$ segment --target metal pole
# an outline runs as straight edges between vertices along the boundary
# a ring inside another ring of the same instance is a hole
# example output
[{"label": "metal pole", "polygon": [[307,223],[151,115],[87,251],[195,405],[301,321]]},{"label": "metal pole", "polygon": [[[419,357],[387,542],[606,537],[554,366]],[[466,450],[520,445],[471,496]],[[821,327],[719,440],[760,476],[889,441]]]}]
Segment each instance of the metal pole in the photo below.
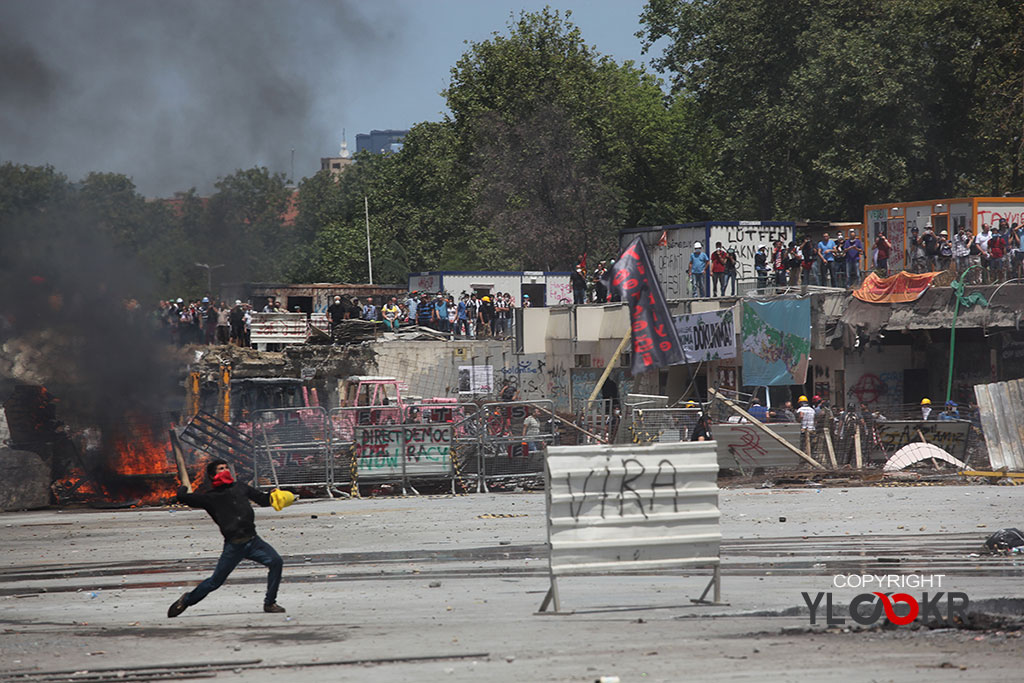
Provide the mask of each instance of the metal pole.
[{"label": "metal pole", "polygon": [[212,296],[212,270],[218,268],[222,267],[225,265],[223,264],[212,265],[208,264],[195,262],[195,266],[203,268],[207,270],[208,285],[207,294]]},{"label": "metal pole", "polygon": [[368,206],[368,197],[364,195],[364,204],[366,228],[367,252],[369,279],[369,284],[373,285],[372,258],[370,240],[370,230]]},{"label": "metal pole", "polygon": [[[951,326],[951,330],[949,360],[947,383],[946,401],[949,402],[951,395],[951,390],[954,362],[955,338],[955,333],[960,297],[954,289],[955,301],[954,315]],[[980,266],[972,265],[960,276],[959,281],[964,286],[966,275],[973,269]]]}]

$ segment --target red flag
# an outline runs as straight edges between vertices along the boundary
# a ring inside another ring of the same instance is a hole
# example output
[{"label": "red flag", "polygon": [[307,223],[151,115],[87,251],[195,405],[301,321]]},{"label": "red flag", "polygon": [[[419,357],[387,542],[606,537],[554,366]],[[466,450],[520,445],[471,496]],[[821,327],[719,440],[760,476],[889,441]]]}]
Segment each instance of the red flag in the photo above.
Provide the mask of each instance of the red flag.
[{"label": "red flag", "polygon": [[581,258],[577,266],[585,277],[587,274],[586,258],[588,254],[584,253]]}]

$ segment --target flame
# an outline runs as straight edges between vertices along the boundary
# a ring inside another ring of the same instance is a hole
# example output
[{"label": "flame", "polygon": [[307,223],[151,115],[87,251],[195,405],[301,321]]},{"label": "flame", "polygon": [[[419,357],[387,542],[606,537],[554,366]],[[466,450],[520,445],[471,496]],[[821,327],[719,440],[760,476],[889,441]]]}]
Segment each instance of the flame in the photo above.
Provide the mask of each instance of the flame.
[{"label": "flame", "polygon": [[169,459],[170,445],[166,437],[162,442],[156,439],[150,426],[143,422],[136,422],[131,429],[117,432],[113,440],[113,449],[116,455],[113,469],[120,475],[137,475],[173,473]]},{"label": "flame", "polygon": [[176,468],[171,464],[171,446],[167,437],[157,439],[149,422],[142,420],[129,420],[126,424],[130,425],[130,429],[118,430],[114,435],[112,441],[112,456],[110,465],[116,477],[135,477],[138,481],[117,487],[124,490],[120,495],[131,499],[138,498],[141,504],[156,504],[161,503],[174,496],[178,485]]},{"label": "flame", "polygon": [[105,505],[147,505],[167,503],[174,495],[178,486],[177,470],[172,464],[169,439],[157,437],[150,422],[137,416],[127,416],[103,441],[100,458],[94,461],[96,469],[87,474],[77,467],[69,472],[68,476],[53,483],[52,490],[58,503],[85,503]]}]

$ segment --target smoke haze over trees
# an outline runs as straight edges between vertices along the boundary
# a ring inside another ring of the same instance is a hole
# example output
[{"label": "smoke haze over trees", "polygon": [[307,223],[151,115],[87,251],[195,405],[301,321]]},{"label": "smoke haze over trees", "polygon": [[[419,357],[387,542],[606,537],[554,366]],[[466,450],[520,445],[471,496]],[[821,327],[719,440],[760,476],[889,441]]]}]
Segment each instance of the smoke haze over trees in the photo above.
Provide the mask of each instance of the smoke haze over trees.
[{"label": "smoke haze over trees", "polygon": [[[312,32],[311,50],[327,27],[293,26],[274,2],[183,2],[165,23],[162,3],[98,2],[96,16],[81,16],[86,34],[103,20],[126,26],[125,34],[90,56],[96,80],[60,65],[84,57],[55,41],[50,52],[12,32],[15,21],[0,21],[0,123],[22,136],[51,135],[57,147],[116,127],[126,156],[142,144],[132,117],[167,116],[166,138],[156,145],[182,190],[173,204],[147,201],[117,168],[96,170],[70,182],[52,168],[24,164],[15,145],[0,150],[0,213],[8,217],[3,230],[26,231],[20,212],[73,201],[90,207],[82,228],[99,230],[112,249],[134,261],[154,297],[203,295],[207,274],[193,263],[227,264],[213,280],[366,281],[364,197],[369,204],[376,281],[403,282],[406,272],[433,269],[570,268],[583,250],[600,259],[614,255],[617,229],[709,219],[859,219],[864,203],[1024,191],[1021,171],[1024,118],[1024,7],[1004,0],[778,0],[755,2],[651,0],[641,18],[641,36],[664,82],[642,67],[604,57],[565,16],[553,10],[519,15],[487,40],[468,44],[444,93],[451,114],[414,126],[399,153],[361,156],[337,181],[324,171],[300,181],[295,224],[283,220],[291,193],[278,151],[265,146],[288,126],[308,125],[311,111],[330,104],[320,84],[290,70],[294,63],[270,60],[268,44]],[[126,54],[148,62],[161,84],[133,80],[138,96],[122,102],[125,117],[113,122],[90,115],[89,103],[119,78],[139,78],[116,64]],[[212,160],[243,146],[265,151],[268,162],[216,180],[206,177]],[[353,21],[346,4],[313,3],[326,25]],[[0,4],[0,18],[39,21],[23,2]],[[164,70],[161,52],[194,48],[196,53]],[[282,32],[251,41],[250,35],[278,18]],[[173,106],[171,93],[184,89],[201,105]],[[372,50],[373,26],[354,39]],[[76,16],[88,14],[78,3],[60,3]],[[194,187],[215,186],[205,199]]]},{"label": "smoke haze over trees", "polygon": [[392,63],[387,51],[380,49],[401,17],[392,17],[383,25],[369,6],[349,0],[303,0],[300,12],[294,5],[270,0],[5,0],[0,6],[0,133],[2,159],[31,164],[50,163],[76,178],[94,170],[132,173],[148,196],[196,187],[207,194],[222,168],[244,168],[256,165],[288,170],[293,146],[299,158],[319,159],[324,149],[337,149],[346,89],[357,67],[363,78],[385,73]]}]

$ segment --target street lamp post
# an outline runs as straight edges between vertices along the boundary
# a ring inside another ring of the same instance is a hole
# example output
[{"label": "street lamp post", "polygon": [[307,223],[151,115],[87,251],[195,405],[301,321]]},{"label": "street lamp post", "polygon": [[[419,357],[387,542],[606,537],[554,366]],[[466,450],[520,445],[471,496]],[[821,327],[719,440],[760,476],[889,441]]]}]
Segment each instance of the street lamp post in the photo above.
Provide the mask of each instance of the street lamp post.
[{"label": "street lamp post", "polygon": [[207,273],[208,286],[207,291],[208,296],[212,295],[212,270],[223,267],[225,264],[220,264],[212,265],[201,263],[196,262],[194,266],[205,268]]}]

